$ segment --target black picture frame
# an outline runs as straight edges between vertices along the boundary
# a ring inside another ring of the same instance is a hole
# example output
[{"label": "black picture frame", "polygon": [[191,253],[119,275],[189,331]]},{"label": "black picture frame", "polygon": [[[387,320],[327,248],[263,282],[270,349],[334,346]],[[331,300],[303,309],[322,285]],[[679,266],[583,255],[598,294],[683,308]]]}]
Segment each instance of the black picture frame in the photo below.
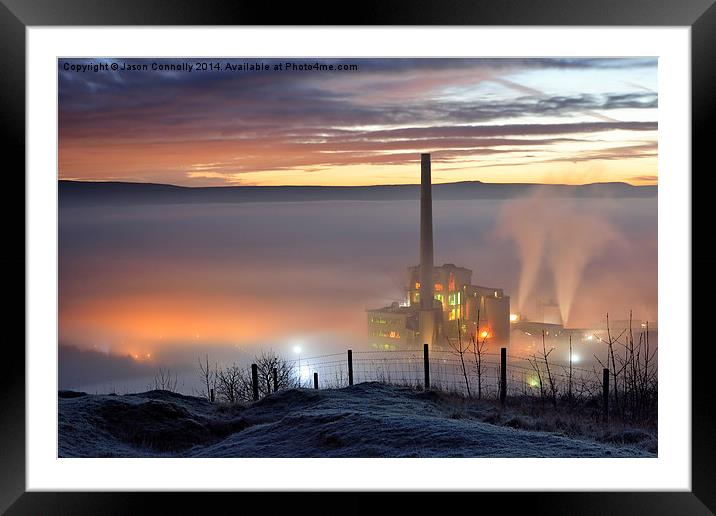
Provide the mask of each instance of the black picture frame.
[{"label": "black picture frame", "polygon": [[[288,3],[279,6],[266,2],[249,3],[208,0],[0,0],[0,102],[2,114],[2,146],[8,173],[3,176],[6,195],[3,205],[7,248],[2,256],[6,280],[7,307],[4,320],[16,326],[25,318],[25,278],[16,272],[25,265],[25,226],[14,225],[19,207],[11,199],[24,203],[25,177],[17,172],[25,167],[25,32],[28,26],[121,25],[472,25],[691,26],[692,131],[692,274],[699,274],[699,291],[713,292],[713,274],[708,273],[716,260],[698,249],[707,246],[711,219],[703,201],[711,190],[708,183],[711,120],[716,119],[714,96],[716,89],[716,7],[713,0],[497,0],[473,1],[367,0],[357,4]],[[132,514],[148,512],[159,502],[163,513],[194,513],[219,503],[235,504],[239,496],[246,509],[260,497],[279,504],[284,497],[275,494],[147,493],[27,493],[25,487],[25,354],[19,338],[25,339],[25,324],[16,339],[4,341],[4,368],[0,378],[0,510],[12,514]],[[716,511],[716,413],[710,392],[710,345],[704,330],[692,326],[690,334],[692,354],[692,488],[691,492],[479,493],[481,507],[504,507],[510,512],[570,514],[710,514]],[[351,493],[340,504],[341,512],[363,513],[385,505],[375,493]],[[292,510],[320,512],[327,502],[323,494],[306,493],[289,502]],[[692,321],[708,320],[710,305],[696,302],[692,294]],[[426,508],[423,495],[404,496],[406,513],[412,504]]]}]

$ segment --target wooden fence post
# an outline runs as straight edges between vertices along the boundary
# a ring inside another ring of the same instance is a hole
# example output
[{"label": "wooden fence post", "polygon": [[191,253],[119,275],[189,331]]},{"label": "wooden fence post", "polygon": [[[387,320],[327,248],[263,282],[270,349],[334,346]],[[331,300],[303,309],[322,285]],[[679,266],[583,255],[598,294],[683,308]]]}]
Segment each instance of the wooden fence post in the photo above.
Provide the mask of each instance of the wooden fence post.
[{"label": "wooden fence post", "polygon": [[277,368],[273,368],[272,372],[273,380],[273,391],[276,392],[278,391]]},{"label": "wooden fence post", "polygon": [[259,399],[258,373],[257,364],[251,364],[252,376],[253,399],[255,401]]},{"label": "wooden fence post", "polygon": [[211,388],[210,391],[210,399],[211,403],[214,403],[215,401],[215,392],[214,388]]},{"label": "wooden fence post", "polygon": [[609,394],[609,368],[603,368],[603,418],[604,422],[608,422],[608,416]]},{"label": "wooden fence post", "polygon": [[501,349],[501,354],[500,389],[500,401],[501,405],[504,405],[506,400],[507,387],[506,374],[507,354],[506,356],[507,350],[504,346]]},{"label": "wooden fence post", "polygon": [[318,373],[316,372],[314,372],[314,389],[318,389]]},{"label": "wooden fence post", "polygon": [[425,390],[430,389],[430,379],[429,356],[429,347],[427,343],[425,343],[423,348],[424,352],[424,378]]},{"label": "wooden fence post", "polygon": [[352,350],[349,349],[347,352],[348,360],[348,374],[349,386],[352,386],[354,381],[353,374],[353,365]]}]

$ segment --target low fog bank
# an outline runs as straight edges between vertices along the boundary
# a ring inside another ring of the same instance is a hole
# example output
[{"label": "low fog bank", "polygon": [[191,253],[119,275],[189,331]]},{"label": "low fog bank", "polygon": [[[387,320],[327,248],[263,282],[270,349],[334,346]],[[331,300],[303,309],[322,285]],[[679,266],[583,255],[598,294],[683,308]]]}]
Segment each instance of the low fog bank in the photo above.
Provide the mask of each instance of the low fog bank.
[{"label": "low fog bank", "polygon": [[[58,349],[58,389],[82,391],[93,394],[113,393],[122,394],[142,392],[156,388],[161,375],[169,378],[174,391],[189,395],[200,395],[205,391],[199,363],[208,361],[210,369],[215,370],[235,365],[242,368],[250,366],[262,352],[275,353],[289,364],[296,372],[301,359],[304,367],[308,364],[307,359],[335,352],[337,344],[344,344],[346,349],[360,349],[364,344],[361,339],[347,340],[328,335],[311,334],[298,338],[261,342],[219,343],[174,342],[153,346],[153,352],[142,356],[107,350],[91,349],[81,349],[74,345],[61,344]],[[295,347],[305,345],[301,350],[302,354],[296,354]]]},{"label": "low fog bank", "polygon": [[[77,347],[74,352],[60,352],[61,386],[95,385],[114,377],[143,391],[157,366],[171,369],[181,374],[185,393],[192,393],[197,359],[209,353],[211,362],[247,363],[257,350],[270,348],[292,360],[298,359],[297,347],[304,357],[364,348],[367,335],[365,310],[403,300],[407,266],[418,264],[419,208],[417,201],[348,201],[88,207],[71,207],[61,200],[59,227],[59,297],[60,341]],[[657,312],[657,198],[560,198],[533,196],[519,199],[435,201],[434,206],[435,263],[451,263],[473,269],[473,283],[501,288],[511,297],[512,307],[530,319],[539,317],[538,300],[555,299],[570,327],[598,327],[608,312],[622,321],[632,309],[636,320],[655,320]]]}]

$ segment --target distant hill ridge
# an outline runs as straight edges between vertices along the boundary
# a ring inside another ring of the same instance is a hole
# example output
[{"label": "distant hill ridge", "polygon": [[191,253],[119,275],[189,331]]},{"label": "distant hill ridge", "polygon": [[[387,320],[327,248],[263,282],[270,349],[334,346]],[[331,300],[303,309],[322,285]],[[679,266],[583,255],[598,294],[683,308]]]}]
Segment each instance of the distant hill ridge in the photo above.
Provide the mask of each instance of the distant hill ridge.
[{"label": "distant hill ridge", "polygon": [[[247,186],[191,187],[151,183],[74,181],[60,180],[58,184],[60,204],[77,205],[123,205],[156,204],[219,203],[271,202],[351,201],[418,200],[420,185],[332,186]],[[485,183],[478,181],[464,181],[464,182],[433,184],[433,200],[507,199],[527,196],[537,192],[545,197],[564,198],[634,198],[657,197],[657,186],[636,186],[618,182],[578,185],[514,183]]]}]

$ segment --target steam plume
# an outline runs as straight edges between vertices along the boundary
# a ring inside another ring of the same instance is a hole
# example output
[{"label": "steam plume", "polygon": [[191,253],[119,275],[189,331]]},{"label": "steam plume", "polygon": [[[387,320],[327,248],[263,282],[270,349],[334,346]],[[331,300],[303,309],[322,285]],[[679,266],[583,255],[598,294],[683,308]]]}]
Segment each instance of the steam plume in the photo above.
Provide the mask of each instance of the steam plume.
[{"label": "steam plume", "polygon": [[[547,227],[544,219],[545,211],[539,198],[530,198],[518,199],[505,203],[498,219],[498,234],[503,237],[513,239],[519,251],[521,262],[521,271],[519,279],[517,297],[517,311],[521,313],[532,290],[540,268],[544,246],[547,234]],[[540,216],[532,217],[536,213]]]},{"label": "steam plume", "polygon": [[547,261],[553,273],[554,288],[561,313],[563,324],[567,325],[571,309],[585,269],[589,262],[610,245],[621,246],[626,242],[618,231],[606,220],[596,215],[582,211],[574,200],[542,198],[538,193],[531,198],[514,200],[505,204],[498,219],[498,234],[514,241],[520,254],[521,266],[517,297],[517,310],[522,311],[534,287],[543,259]]}]

